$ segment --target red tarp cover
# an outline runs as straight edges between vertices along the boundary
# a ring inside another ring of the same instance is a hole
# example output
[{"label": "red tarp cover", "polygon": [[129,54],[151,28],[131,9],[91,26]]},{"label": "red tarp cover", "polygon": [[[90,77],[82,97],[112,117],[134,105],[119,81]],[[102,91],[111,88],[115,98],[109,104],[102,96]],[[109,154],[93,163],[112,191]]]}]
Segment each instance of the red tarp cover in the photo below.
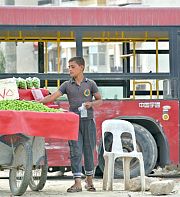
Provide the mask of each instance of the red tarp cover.
[{"label": "red tarp cover", "polygon": [[7,111],[1,110],[0,113],[0,134],[4,135],[9,134],[23,133],[24,134],[30,136],[39,136],[51,138],[56,138],[70,140],[77,140],[78,136],[79,124],[79,117],[77,114],[70,112],[59,113],[53,112],[41,112],[19,111],[13,111],[9,110]]}]

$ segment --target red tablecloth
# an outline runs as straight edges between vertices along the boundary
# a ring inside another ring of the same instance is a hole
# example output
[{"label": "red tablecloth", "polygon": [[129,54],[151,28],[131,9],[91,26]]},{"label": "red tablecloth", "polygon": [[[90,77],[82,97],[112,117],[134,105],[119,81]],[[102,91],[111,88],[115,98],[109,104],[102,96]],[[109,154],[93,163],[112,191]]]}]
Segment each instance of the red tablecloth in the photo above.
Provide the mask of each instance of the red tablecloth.
[{"label": "red tablecloth", "polygon": [[70,112],[59,113],[51,112],[41,112],[19,111],[10,111],[12,110],[7,111],[1,110],[0,113],[0,135],[22,133],[26,135],[33,136],[39,136],[51,138],[56,138],[70,140],[77,140],[78,136],[79,124],[79,117],[77,114]]}]

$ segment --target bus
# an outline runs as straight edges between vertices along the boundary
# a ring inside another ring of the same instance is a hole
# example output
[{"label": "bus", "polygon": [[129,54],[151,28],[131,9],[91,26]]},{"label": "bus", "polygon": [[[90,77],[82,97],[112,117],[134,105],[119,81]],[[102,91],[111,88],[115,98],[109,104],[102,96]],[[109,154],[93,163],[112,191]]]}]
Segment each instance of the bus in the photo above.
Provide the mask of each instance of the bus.
[{"label": "bus", "polygon": [[[157,166],[163,167],[167,165],[178,165],[180,162],[180,123],[179,110],[180,88],[179,82],[180,78],[180,8],[171,8],[135,7],[131,8],[111,7],[21,7],[4,6],[0,8],[0,35],[1,49],[5,49],[4,57],[6,64],[6,70],[0,73],[0,79],[12,77],[38,77],[41,81],[41,88],[45,88],[50,92],[57,88],[60,84],[69,79],[69,75],[67,71],[67,65],[68,57],[77,56],[84,56],[86,63],[86,68],[85,73],[86,77],[93,79],[98,85],[102,95],[103,101],[102,105],[95,109],[95,119],[97,127],[97,142],[95,156],[96,168],[98,172],[103,172],[104,166],[103,151],[101,135],[101,125],[104,120],[109,119],[120,119],[130,121],[134,126],[136,134],[137,145],[137,149],[143,153],[145,171],[146,175],[150,174]],[[63,173],[70,170],[69,149],[67,141],[56,139],[45,139],[48,158],[49,172],[60,171]],[[123,147],[124,151],[132,151],[132,147],[131,138],[126,135],[123,138]],[[134,159],[131,162],[131,176],[137,176],[139,172],[138,160]],[[115,165],[115,177],[122,177],[122,161],[117,159]],[[63,108],[68,109],[68,103],[65,97],[56,101],[56,104]],[[111,150],[112,136],[107,135],[106,140],[108,144],[108,149]],[[29,59],[32,52],[34,58],[31,63]],[[16,58],[16,65],[13,64],[12,58]],[[30,50],[25,47],[24,44],[31,46]],[[32,63],[36,59],[36,64]],[[19,53],[20,58],[16,57]],[[27,95],[30,93],[26,90]]]}]

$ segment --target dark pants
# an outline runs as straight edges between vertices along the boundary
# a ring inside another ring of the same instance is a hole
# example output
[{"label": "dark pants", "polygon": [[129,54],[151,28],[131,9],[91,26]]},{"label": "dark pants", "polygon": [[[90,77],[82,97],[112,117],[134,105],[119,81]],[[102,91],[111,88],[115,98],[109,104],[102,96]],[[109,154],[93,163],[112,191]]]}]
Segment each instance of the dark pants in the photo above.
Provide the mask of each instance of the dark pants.
[{"label": "dark pants", "polygon": [[74,178],[79,178],[81,177],[82,167],[82,155],[84,155],[84,163],[85,173],[88,177],[88,175],[93,175],[94,171],[94,152],[96,144],[96,128],[95,123],[93,119],[80,119],[79,133],[78,140],[79,141],[75,141],[73,140],[69,141],[70,150],[70,154],[71,164],[72,171]]}]

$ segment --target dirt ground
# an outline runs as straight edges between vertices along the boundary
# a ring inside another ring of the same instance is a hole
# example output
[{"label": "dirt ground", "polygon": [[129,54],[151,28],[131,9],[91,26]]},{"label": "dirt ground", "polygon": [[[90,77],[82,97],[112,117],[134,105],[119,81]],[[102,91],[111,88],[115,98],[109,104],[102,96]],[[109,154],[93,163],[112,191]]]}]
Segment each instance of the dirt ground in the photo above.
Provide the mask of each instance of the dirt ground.
[{"label": "dirt ground", "polygon": [[[82,192],[74,193],[68,193],[66,192],[67,188],[71,186],[73,184],[73,180],[71,174],[64,175],[64,177],[60,176],[59,177],[57,173],[49,176],[45,186],[42,191],[36,192],[32,191],[28,188],[24,195],[21,196],[26,197],[33,197],[37,196],[50,197],[60,196],[69,197],[73,197],[71,196],[77,197],[82,196],[91,197],[92,195],[98,197],[128,197],[137,197],[141,196],[150,197],[152,196],[150,192],[146,192],[143,194],[140,192],[132,192],[124,191],[123,188],[124,187],[122,179],[117,180],[116,178],[114,181],[114,190],[112,191],[103,191],[102,188],[102,178],[95,178],[94,180],[94,184],[97,190],[96,192],[87,192],[83,186],[83,190]],[[13,197],[13,196],[10,191],[8,179],[8,173],[2,172],[0,172],[0,197]],[[175,185],[174,189],[172,193],[168,195],[163,195],[166,197],[180,197],[180,177],[178,178],[173,178],[174,182],[175,180]],[[84,187],[84,180],[82,180],[82,183]]]}]

